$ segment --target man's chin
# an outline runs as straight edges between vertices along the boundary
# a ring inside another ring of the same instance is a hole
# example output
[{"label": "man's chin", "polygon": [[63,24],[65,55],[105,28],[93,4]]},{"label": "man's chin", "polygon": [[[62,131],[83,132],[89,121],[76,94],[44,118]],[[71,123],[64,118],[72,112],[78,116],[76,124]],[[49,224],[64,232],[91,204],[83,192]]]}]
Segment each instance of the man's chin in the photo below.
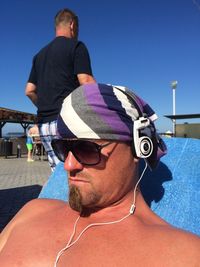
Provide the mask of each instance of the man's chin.
[{"label": "man's chin", "polygon": [[79,212],[83,217],[85,213],[86,215],[84,216],[86,216],[91,213],[95,212],[98,208],[95,207],[97,207],[97,203],[99,203],[100,196],[99,195],[92,192],[81,192],[80,188],[76,186],[72,185],[69,188],[69,204],[72,209]]},{"label": "man's chin", "polygon": [[69,192],[69,204],[72,209],[77,211],[81,213],[83,209],[82,204],[82,198],[80,192],[78,188],[74,186],[71,186]]}]

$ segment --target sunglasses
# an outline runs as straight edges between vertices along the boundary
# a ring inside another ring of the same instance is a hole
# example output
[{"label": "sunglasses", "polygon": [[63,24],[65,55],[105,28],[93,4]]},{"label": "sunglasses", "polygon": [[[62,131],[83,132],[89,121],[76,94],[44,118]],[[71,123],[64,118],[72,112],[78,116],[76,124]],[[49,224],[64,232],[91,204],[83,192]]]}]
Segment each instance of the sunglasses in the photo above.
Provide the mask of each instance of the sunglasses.
[{"label": "sunglasses", "polygon": [[90,141],[78,140],[73,140],[57,139],[53,139],[51,143],[54,151],[56,155],[60,161],[65,162],[66,159],[68,155],[69,151],[71,151],[78,162],[82,164],[91,166],[93,165],[97,165],[101,160],[101,150],[105,147],[112,143],[110,142],[100,145],[96,143]]}]

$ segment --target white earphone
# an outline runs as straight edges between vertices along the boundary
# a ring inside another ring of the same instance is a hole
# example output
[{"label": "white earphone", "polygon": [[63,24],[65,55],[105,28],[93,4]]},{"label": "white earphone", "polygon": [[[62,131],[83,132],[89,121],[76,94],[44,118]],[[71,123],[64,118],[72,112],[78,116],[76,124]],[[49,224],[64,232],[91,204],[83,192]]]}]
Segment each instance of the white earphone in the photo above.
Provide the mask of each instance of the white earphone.
[{"label": "white earphone", "polygon": [[145,135],[140,137],[140,130],[144,129],[150,125],[150,121],[149,119],[144,117],[140,117],[138,120],[134,121],[133,128],[133,138],[135,153],[138,158],[147,158],[152,154],[153,150],[153,145],[152,141],[149,137]]}]

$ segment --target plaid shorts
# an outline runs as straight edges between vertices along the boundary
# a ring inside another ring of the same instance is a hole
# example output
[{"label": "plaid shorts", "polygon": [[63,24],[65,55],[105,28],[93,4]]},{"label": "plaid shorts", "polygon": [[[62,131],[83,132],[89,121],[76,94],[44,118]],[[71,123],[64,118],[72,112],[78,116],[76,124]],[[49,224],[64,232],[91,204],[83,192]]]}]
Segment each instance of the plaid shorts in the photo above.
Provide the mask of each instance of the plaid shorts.
[{"label": "plaid shorts", "polygon": [[55,119],[55,121],[44,123],[39,123],[38,125],[40,136],[41,141],[47,154],[49,163],[52,170],[53,171],[58,163],[60,162],[58,158],[56,156],[51,145],[51,141],[55,138],[57,137],[57,122]]}]

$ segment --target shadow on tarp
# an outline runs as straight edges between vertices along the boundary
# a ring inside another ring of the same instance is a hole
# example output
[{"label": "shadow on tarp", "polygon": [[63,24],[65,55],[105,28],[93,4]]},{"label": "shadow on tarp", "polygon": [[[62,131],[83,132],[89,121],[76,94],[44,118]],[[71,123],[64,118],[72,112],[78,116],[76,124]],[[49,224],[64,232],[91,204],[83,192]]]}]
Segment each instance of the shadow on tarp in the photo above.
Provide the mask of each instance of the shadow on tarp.
[{"label": "shadow on tarp", "polygon": [[[158,203],[163,197],[165,193],[165,190],[163,186],[164,183],[172,180],[172,174],[168,167],[163,163],[160,160],[158,167],[154,170],[152,172],[148,169],[145,173],[145,174],[140,183],[140,185],[141,191],[145,200],[149,207],[151,207],[152,202]],[[140,167],[140,174],[144,168],[144,162],[141,162]]]},{"label": "shadow on tarp", "polygon": [[24,205],[25,204],[29,201],[33,199],[37,198],[42,188],[42,186],[38,185],[34,185],[30,186],[27,186],[9,189],[6,189],[0,190],[0,233],[6,225]]}]

